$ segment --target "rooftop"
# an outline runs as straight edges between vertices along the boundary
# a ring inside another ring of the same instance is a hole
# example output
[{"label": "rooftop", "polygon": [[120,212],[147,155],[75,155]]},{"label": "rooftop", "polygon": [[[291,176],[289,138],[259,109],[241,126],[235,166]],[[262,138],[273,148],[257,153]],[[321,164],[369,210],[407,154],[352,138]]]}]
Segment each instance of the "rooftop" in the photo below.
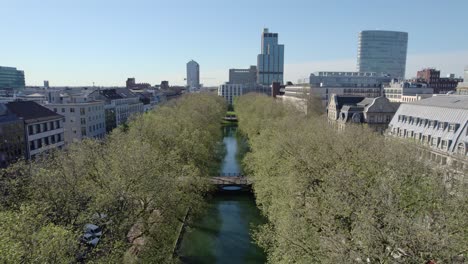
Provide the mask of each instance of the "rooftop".
[{"label": "rooftop", "polygon": [[19,117],[23,118],[27,124],[29,120],[30,121],[37,121],[53,119],[61,118],[62,116],[52,111],[47,108],[42,106],[35,102],[31,101],[17,101],[15,102],[10,102],[6,105],[8,109]]},{"label": "rooftop", "polygon": [[447,108],[461,109],[465,109],[468,110],[468,96],[462,95],[438,95],[425,99],[409,103],[408,104],[416,105],[429,106]]}]

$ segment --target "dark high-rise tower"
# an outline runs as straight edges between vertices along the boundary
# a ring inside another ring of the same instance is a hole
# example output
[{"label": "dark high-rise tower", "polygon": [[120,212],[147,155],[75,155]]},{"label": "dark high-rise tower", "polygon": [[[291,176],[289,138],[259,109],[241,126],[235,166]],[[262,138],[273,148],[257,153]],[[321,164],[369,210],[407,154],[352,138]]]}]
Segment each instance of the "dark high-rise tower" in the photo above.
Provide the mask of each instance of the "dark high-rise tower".
[{"label": "dark high-rise tower", "polygon": [[278,82],[283,83],[284,65],[284,45],[278,44],[278,33],[270,33],[266,27],[262,33],[261,48],[261,54],[258,55],[257,60],[257,83],[265,85],[270,85],[274,82]]}]

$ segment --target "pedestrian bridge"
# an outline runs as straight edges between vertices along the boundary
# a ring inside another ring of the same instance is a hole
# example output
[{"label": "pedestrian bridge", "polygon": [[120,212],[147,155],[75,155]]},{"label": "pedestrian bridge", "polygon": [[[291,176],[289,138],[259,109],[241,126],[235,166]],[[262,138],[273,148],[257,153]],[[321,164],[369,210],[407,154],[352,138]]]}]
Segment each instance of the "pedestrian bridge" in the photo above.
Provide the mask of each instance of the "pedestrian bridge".
[{"label": "pedestrian bridge", "polygon": [[226,115],[224,118],[225,121],[230,121],[234,122],[238,121],[237,116],[233,115]]},{"label": "pedestrian bridge", "polygon": [[237,174],[233,174],[235,173],[229,174],[230,173],[226,174],[225,174],[214,177],[211,178],[211,183],[219,188],[217,189],[220,190],[250,190],[252,184],[251,180],[244,176],[245,175]]}]

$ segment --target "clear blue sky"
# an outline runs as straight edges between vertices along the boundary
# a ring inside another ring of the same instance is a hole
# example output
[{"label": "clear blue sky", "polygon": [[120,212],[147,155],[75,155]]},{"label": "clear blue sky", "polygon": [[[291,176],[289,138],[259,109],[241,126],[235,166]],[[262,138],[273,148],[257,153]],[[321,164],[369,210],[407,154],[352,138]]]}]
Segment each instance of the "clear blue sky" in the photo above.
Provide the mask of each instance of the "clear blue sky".
[{"label": "clear blue sky", "polygon": [[[389,1],[373,0],[326,0],[281,1],[245,0],[230,1],[222,0],[169,0],[165,1],[69,0],[0,0],[2,24],[0,28],[0,65],[17,67],[25,71],[27,85],[41,85],[43,80],[50,80],[51,85],[90,85],[93,81],[98,85],[123,85],[127,77],[136,77],[137,81],[155,84],[166,79],[173,83],[183,84],[186,63],[192,58],[200,63],[203,82],[209,85],[219,84],[227,80],[228,68],[243,68],[256,64],[256,57],[260,49],[260,36],[263,26],[279,33],[280,43],[285,44],[286,79],[293,79],[313,71],[322,70],[320,65],[330,64],[338,70],[348,70],[355,65],[358,32],[367,29],[383,29],[409,32],[409,59],[413,56],[410,67],[435,66],[449,68],[441,70],[462,74],[462,65],[468,64],[468,0],[450,0],[444,1],[424,0]],[[451,56],[458,60],[442,60]]]}]

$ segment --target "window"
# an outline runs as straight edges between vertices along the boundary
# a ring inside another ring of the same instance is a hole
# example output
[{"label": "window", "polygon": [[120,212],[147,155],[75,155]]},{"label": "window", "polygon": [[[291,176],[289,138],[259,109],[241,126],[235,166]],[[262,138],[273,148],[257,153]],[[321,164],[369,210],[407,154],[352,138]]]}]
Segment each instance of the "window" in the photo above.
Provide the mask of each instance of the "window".
[{"label": "window", "polygon": [[464,143],[459,143],[457,149],[457,153],[460,155],[466,155],[466,144]]},{"label": "window", "polygon": [[435,128],[437,124],[437,121],[433,120],[431,120],[430,123],[430,128]]},{"label": "window", "polygon": [[57,142],[61,142],[62,140],[62,134],[57,134]]},{"label": "window", "polygon": [[81,127],[81,132],[82,136],[86,136],[86,127]]},{"label": "window", "polygon": [[50,122],[50,129],[52,130],[56,129],[54,127],[54,122]]},{"label": "window", "polygon": [[440,122],[439,125],[438,129],[439,127],[439,130],[444,130],[445,128],[445,122]]},{"label": "window", "polygon": [[75,109],[74,108],[70,108],[70,112],[75,112]]},{"label": "window", "polygon": [[80,108],[80,115],[85,115],[85,108]]},{"label": "window", "polygon": [[65,108],[61,108],[61,112],[64,113],[65,113]]},{"label": "window", "polygon": [[57,112],[57,108],[53,108],[53,110],[56,114]]},{"label": "window", "polygon": [[[60,128],[60,121],[56,120],[58,121],[54,121],[56,122],[56,129]],[[64,120],[65,122],[65,119]]]},{"label": "window", "polygon": [[54,134],[52,137],[51,135],[51,144],[55,144],[56,143],[56,139]]},{"label": "window", "polygon": [[434,146],[437,146],[438,144],[439,138],[434,137],[433,139],[432,137],[432,144],[430,145]]},{"label": "window", "polygon": [[30,150],[35,150],[35,147],[34,140],[32,141],[30,141]]},{"label": "window", "polygon": [[49,137],[45,137],[44,139],[44,143],[46,146],[49,145]]},{"label": "window", "polygon": [[456,132],[457,126],[457,124],[449,124],[449,130],[447,131],[452,132]]},{"label": "window", "polygon": [[86,118],[81,118],[81,125],[86,125]]},{"label": "window", "polygon": [[29,125],[28,128],[28,133],[29,135],[33,135],[34,134],[34,130],[32,125]]},{"label": "window", "polygon": [[42,148],[42,141],[43,140],[39,139],[37,141],[37,148],[39,148],[37,149]]}]

